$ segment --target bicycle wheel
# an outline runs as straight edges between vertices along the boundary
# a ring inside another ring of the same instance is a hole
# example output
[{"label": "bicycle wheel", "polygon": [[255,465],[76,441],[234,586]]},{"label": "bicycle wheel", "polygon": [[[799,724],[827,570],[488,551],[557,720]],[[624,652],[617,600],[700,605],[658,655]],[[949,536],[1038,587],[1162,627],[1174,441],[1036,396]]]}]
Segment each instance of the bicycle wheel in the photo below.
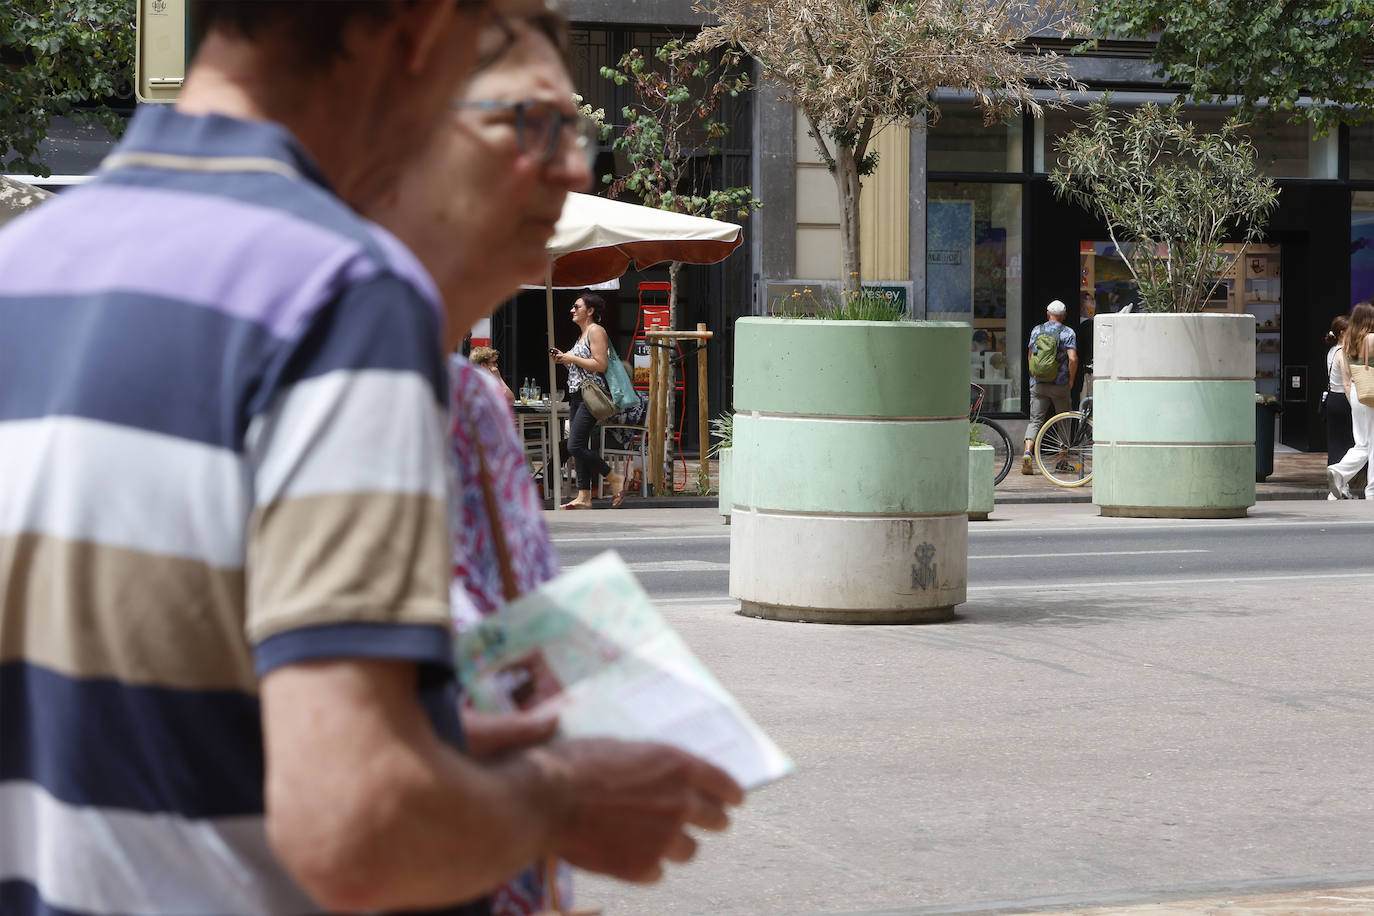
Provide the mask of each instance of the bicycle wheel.
[{"label": "bicycle wheel", "polygon": [[978,440],[983,444],[992,446],[994,450],[993,466],[995,471],[994,486],[1001,483],[1010,471],[1013,461],[1012,444],[1009,436],[999,424],[982,416],[978,416],[972,421],[975,425]]},{"label": "bicycle wheel", "polygon": [[1092,451],[1093,439],[1091,419],[1077,410],[1056,415],[1046,422],[1038,433],[1034,445],[1035,463],[1043,475],[1057,485],[1064,487],[1078,487],[1090,482],[1092,475]]}]

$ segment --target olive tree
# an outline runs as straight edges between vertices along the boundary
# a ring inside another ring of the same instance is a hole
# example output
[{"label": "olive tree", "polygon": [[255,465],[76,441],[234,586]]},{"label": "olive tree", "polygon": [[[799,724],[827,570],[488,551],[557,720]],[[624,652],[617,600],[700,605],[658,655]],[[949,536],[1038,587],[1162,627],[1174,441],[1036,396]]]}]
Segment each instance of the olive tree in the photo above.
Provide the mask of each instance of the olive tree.
[{"label": "olive tree", "polygon": [[1220,252],[1227,235],[1239,235],[1247,244],[1261,236],[1264,221],[1277,204],[1278,192],[1273,182],[1259,173],[1255,148],[1235,118],[1214,133],[1202,132],[1180,117],[1181,101],[1164,108],[1152,103],[1129,111],[1115,112],[1107,97],[1091,106],[1087,123],[1063,136],[1056,145],[1058,163],[1050,178],[1057,194],[1101,216],[1139,288],[1141,308],[1148,311],[1199,312],[1228,260]]},{"label": "olive tree", "polygon": [[1034,35],[1066,35],[1071,28],[1072,0],[762,0],[700,0],[694,7],[715,21],[694,42],[695,48],[738,47],[758,61],[760,77],[803,114],[822,158],[834,177],[839,201],[844,289],[855,292],[861,287],[860,206],[863,177],[872,173],[878,162],[869,145],[879,131],[893,125],[906,129],[937,121],[940,111],[934,95],[940,89],[962,90],[972,98],[990,123],[1027,109],[1038,114],[1044,103],[1035,90],[1076,88],[1062,56],[1035,48]]},{"label": "olive tree", "polygon": [[[635,100],[620,111],[624,121],[611,147],[627,163],[623,174],[602,176],[612,198],[628,191],[650,207],[689,215],[741,221],[761,205],[747,186],[712,188],[701,162],[716,154],[729,129],[719,110],[723,99],[736,97],[750,88],[748,76],[740,68],[741,54],[734,50],[708,54],[689,52],[680,40],[670,40],[653,52],[652,60],[636,47],[623,55],[615,68],[601,67],[602,76],[620,86],[631,85]],[[677,327],[678,279],[682,264],[675,261],[669,264],[669,307],[671,327]]]}]

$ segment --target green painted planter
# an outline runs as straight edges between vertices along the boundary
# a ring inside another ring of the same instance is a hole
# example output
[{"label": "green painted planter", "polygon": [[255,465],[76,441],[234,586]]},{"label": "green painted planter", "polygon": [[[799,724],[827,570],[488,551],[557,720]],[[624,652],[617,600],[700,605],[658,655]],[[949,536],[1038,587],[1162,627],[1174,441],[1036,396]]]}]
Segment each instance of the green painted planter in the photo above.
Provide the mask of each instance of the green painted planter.
[{"label": "green painted planter", "polygon": [[1095,320],[1093,499],[1104,516],[1202,518],[1244,516],[1255,501],[1255,422],[1254,417],[1255,319],[1250,315],[1176,314],[1099,315]]},{"label": "green painted planter", "polygon": [[967,324],[924,322],[849,322],[745,317],[735,325],[735,407],[730,479],[731,519],[731,595],[741,600],[743,614],[775,619],[851,623],[904,623],[948,619],[967,596],[968,352],[970,330]]},{"label": "green painted planter", "polygon": [[987,520],[994,507],[995,474],[993,465],[995,456],[995,449],[989,445],[970,445],[969,450],[968,506],[967,514],[969,519],[980,521]]},{"label": "green painted planter", "polygon": [[728,520],[732,511],[731,474],[732,448],[722,448],[717,451],[718,471],[718,512]]}]

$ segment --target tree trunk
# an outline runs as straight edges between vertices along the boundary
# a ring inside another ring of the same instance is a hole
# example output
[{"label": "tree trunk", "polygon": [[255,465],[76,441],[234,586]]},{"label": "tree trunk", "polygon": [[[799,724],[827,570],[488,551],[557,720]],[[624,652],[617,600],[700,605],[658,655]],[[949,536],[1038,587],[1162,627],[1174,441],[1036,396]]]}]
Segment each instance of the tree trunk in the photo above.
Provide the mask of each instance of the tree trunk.
[{"label": "tree trunk", "polygon": [[860,206],[861,184],[853,148],[836,144],[835,166],[833,172],[838,194],[840,213],[840,229],[842,252],[842,288],[845,292],[858,291],[862,285],[860,249]]}]

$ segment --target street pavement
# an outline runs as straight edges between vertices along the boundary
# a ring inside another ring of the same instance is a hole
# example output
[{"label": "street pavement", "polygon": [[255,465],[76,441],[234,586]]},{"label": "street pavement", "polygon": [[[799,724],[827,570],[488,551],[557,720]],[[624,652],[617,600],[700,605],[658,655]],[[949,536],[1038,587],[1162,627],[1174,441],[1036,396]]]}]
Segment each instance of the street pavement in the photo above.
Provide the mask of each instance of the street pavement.
[{"label": "street pavement", "polygon": [[729,529],[708,509],[627,510],[547,514],[562,561],[571,565],[612,547],[626,558],[671,624],[797,764],[797,773],[753,793],[726,835],[705,835],[698,859],[645,889],[579,874],[579,902],[618,914],[849,914],[853,916],[977,913],[1374,913],[1374,759],[1371,582],[1374,515],[1362,501],[1327,502],[1307,481],[1309,499],[1263,500],[1246,519],[1198,521],[1105,519],[1084,503],[999,503],[990,522],[971,524],[969,600],[950,623],[900,627],[822,626],[743,618],[728,594]]}]

